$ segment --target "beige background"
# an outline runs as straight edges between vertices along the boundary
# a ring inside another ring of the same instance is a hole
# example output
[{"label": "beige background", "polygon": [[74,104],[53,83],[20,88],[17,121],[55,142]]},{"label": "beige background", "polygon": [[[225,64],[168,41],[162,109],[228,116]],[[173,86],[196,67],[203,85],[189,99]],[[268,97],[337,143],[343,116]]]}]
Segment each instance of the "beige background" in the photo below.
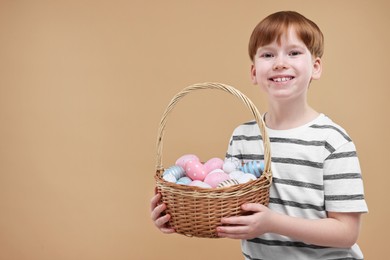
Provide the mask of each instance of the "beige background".
[{"label": "beige background", "polygon": [[[326,41],[323,78],[311,86],[310,99],[313,106],[345,127],[356,143],[361,161],[370,213],[365,215],[359,242],[368,259],[384,259],[390,215],[387,201],[390,178],[387,165],[389,144],[389,95],[388,70],[390,38],[389,2],[348,0],[342,1],[234,1],[230,0],[164,1],[121,0],[103,1],[74,0],[43,1],[1,0],[0,5],[0,259],[188,259],[241,259],[239,241],[223,239],[212,240],[160,234],[150,221],[149,202],[153,193],[156,152],[155,144],[158,125],[162,113],[171,98],[184,87],[197,82],[216,81],[233,85],[249,96],[263,112],[266,105],[260,91],[250,83],[247,44],[251,29],[266,15],[279,10],[297,10],[318,23],[325,35]],[[189,95],[176,108],[169,119],[164,144],[164,166],[170,166],[177,157],[185,153],[195,153],[205,160],[215,156],[223,158],[231,131],[235,125],[251,118],[250,114],[240,102],[227,94],[210,91]]]}]

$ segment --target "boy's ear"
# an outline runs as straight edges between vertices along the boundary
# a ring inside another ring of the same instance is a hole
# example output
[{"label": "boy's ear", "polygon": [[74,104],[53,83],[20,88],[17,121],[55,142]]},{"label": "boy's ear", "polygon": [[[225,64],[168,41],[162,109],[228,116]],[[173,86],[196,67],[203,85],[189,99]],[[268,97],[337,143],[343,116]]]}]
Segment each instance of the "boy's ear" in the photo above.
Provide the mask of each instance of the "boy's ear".
[{"label": "boy's ear", "polygon": [[318,57],[314,60],[313,67],[312,79],[316,80],[320,78],[322,73],[322,63],[321,58]]},{"label": "boy's ear", "polygon": [[256,69],[253,63],[251,66],[251,72],[250,70],[251,75],[251,79],[253,84],[257,84],[256,73]]}]

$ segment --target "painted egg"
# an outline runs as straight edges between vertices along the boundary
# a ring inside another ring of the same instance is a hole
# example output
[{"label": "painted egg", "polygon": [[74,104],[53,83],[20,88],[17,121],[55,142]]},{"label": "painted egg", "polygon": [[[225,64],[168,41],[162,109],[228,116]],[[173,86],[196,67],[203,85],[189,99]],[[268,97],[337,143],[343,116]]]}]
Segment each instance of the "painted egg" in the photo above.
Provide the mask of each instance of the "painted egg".
[{"label": "painted egg", "polygon": [[163,176],[167,175],[168,174],[172,174],[177,180],[181,178],[182,177],[184,177],[186,173],[185,172],[184,168],[180,167],[182,166],[174,165],[165,170]]},{"label": "painted egg", "polygon": [[234,163],[235,162],[229,161],[225,161],[222,168],[225,171],[223,172],[230,173],[238,169]]},{"label": "painted egg", "polygon": [[222,159],[218,158],[213,158],[209,160],[203,165],[208,173],[216,169],[222,169],[222,168],[224,161]]},{"label": "painted egg", "polygon": [[235,179],[238,180],[243,174],[244,176],[244,172],[236,170],[237,171],[234,171],[230,173],[229,174],[229,175],[231,179]]},{"label": "painted egg", "polygon": [[222,169],[227,173],[229,173],[233,171],[238,170],[241,165],[241,162],[238,158],[232,157],[228,158],[226,158],[223,165]]},{"label": "painted egg", "polygon": [[220,169],[216,169],[208,174],[204,180],[204,182],[210,185],[211,187],[215,188],[219,185],[218,184],[226,180],[230,179],[229,175],[222,170]]},{"label": "painted egg", "polygon": [[238,185],[239,184],[238,180],[234,179],[229,179],[227,180],[226,180],[222,182],[217,185],[217,188],[229,187],[234,185]]},{"label": "painted egg", "polygon": [[177,179],[171,174],[165,174],[164,176],[163,174],[163,179],[168,182],[176,183]]},{"label": "painted egg", "polygon": [[197,180],[192,181],[190,184],[189,182],[189,186],[194,186],[204,188],[213,188],[210,185],[204,182]]},{"label": "painted egg", "polygon": [[199,161],[199,159],[196,155],[192,154],[187,154],[182,156],[176,160],[175,165],[182,166],[180,167],[185,168],[185,164],[190,160]]},{"label": "painted egg", "polygon": [[203,164],[200,162],[196,160],[190,160],[186,163],[185,167],[185,171],[188,177],[189,177],[193,180],[198,180],[203,181],[205,178],[207,174],[207,172]]},{"label": "painted egg", "polygon": [[240,166],[240,170],[246,173],[250,173],[257,177],[260,177],[264,170],[264,162],[262,161],[251,161],[247,163],[245,163],[241,168]]},{"label": "painted egg", "polygon": [[256,180],[257,179],[254,175],[249,173],[246,173],[244,174],[240,177],[237,179],[240,184],[246,183],[250,181]]},{"label": "painted egg", "polygon": [[183,177],[178,180],[177,180],[176,184],[187,185],[193,181],[188,177],[186,176],[184,177]]}]

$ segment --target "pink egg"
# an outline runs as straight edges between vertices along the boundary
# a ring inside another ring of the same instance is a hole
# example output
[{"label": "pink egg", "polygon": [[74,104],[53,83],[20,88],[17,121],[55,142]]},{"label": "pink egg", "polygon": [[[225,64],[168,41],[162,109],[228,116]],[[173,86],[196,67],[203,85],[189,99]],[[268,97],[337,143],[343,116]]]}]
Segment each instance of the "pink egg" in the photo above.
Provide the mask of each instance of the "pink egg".
[{"label": "pink egg", "polygon": [[177,159],[177,162],[176,160],[175,165],[181,166],[181,167],[185,168],[185,164],[190,160],[200,161],[199,160],[199,159],[196,155],[192,154],[188,154],[184,155]]},{"label": "pink egg", "polygon": [[197,160],[189,160],[185,165],[185,169],[187,176],[191,178],[193,180],[198,180],[203,181],[205,178],[207,174],[207,172],[203,164]]},{"label": "pink egg", "polygon": [[213,158],[209,160],[203,165],[208,173],[216,169],[222,169],[224,162],[222,159],[218,158]]},{"label": "pink egg", "polygon": [[211,187],[215,188],[219,185],[218,184],[226,180],[230,179],[230,176],[222,170],[220,169],[216,169],[208,174],[204,180],[204,182],[210,185]]}]

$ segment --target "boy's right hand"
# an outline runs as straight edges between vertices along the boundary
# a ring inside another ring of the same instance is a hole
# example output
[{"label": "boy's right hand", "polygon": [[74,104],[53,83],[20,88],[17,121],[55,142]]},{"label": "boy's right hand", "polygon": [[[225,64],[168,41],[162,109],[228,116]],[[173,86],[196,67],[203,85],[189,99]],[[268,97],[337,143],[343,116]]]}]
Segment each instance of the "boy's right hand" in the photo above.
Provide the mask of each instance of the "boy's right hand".
[{"label": "boy's right hand", "polygon": [[160,204],[159,203],[161,199],[161,194],[156,192],[156,193],[151,200],[151,217],[156,227],[162,232],[166,234],[176,233],[175,232],[175,230],[168,225],[168,222],[170,218],[170,214],[163,214],[166,208],[166,206],[164,203]]}]

